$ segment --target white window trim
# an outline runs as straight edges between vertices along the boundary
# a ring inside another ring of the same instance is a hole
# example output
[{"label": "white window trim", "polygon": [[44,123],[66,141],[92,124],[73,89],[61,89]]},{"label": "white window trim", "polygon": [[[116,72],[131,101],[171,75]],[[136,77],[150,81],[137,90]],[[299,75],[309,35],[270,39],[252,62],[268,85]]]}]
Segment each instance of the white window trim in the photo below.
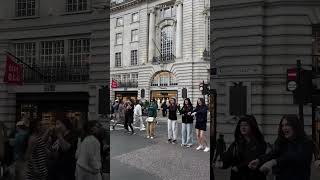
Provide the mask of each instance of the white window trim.
[{"label": "white window trim", "polygon": [[[134,23],[136,23],[140,21],[140,16],[139,12],[135,12],[135,13],[132,13],[131,16],[131,24]],[[132,21],[134,20],[133,16],[136,14],[137,14],[138,18],[137,21]]]}]

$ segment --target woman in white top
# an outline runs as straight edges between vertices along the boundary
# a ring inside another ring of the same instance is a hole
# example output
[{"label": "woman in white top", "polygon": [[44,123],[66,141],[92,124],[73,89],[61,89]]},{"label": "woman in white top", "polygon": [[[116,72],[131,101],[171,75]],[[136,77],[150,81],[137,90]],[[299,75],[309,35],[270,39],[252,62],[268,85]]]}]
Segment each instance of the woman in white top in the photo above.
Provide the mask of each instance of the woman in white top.
[{"label": "woman in white top", "polygon": [[87,131],[87,135],[82,142],[78,142],[78,148],[76,154],[76,160],[77,158],[75,177],[76,175],[76,180],[102,180],[101,169],[102,166],[101,161],[100,147],[100,143],[97,137],[101,129],[101,125],[96,121],[89,121],[86,126],[85,130]]}]

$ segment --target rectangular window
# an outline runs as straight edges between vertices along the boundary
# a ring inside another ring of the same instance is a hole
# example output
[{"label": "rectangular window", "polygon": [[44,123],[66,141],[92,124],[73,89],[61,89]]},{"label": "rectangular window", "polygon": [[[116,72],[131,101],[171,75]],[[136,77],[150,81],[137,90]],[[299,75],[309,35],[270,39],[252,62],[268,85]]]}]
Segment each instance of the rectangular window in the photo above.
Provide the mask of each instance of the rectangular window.
[{"label": "rectangular window", "polygon": [[175,6],[170,6],[164,5],[164,7],[163,5],[161,10],[160,8],[160,18],[168,18],[175,17],[176,15],[176,11]]},{"label": "rectangular window", "polygon": [[72,66],[84,66],[89,64],[90,50],[90,39],[72,39],[70,40],[69,41],[69,50],[68,55],[69,53],[69,59]]},{"label": "rectangular window", "polygon": [[138,64],[138,60],[137,53],[139,51],[135,50],[131,50],[131,65],[137,65]]},{"label": "rectangular window", "polygon": [[[34,42],[29,42],[27,43],[17,43],[14,45],[15,49],[15,55],[20,59],[32,67],[35,67],[36,63],[36,43]],[[22,64],[23,68],[23,76],[24,80],[32,79],[32,78],[35,74],[33,73],[36,73],[29,68]]]},{"label": "rectangular window", "polygon": [[238,116],[245,115],[247,112],[247,86],[237,85],[235,86],[231,86],[230,89],[229,93],[230,93],[229,103],[229,107],[230,115]]},{"label": "rectangular window", "polygon": [[64,57],[64,41],[62,40],[59,40],[55,41],[42,41],[40,47],[40,63],[42,67],[60,67],[65,64]]},{"label": "rectangular window", "polygon": [[36,5],[36,1],[34,0],[16,0],[15,11],[16,17],[22,17],[31,16],[35,16]]},{"label": "rectangular window", "polygon": [[116,44],[118,45],[122,44],[122,33],[117,33],[116,36]]},{"label": "rectangular window", "polygon": [[123,18],[121,17],[119,18],[117,18],[116,21],[116,25],[117,27],[122,26],[123,26]]},{"label": "rectangular window", "polygon": [[135,29],[131,31],[131,41],[133,42],[138,41],[138,31],[139,30]]},{"label": "rectangular window", "polygon": [[121,67],[121,52],[117,52],[116,54],[115,52],[115,67]]},{"label": "rectangular window", "polygon": [[137,82],[138,80],[138,73],[132,73],[131,76],[131,81],[133,82]]},{"label": "rectangular window", "polygon": [[139,20],[139,13],[133,13],[132,16],[132,23],[140,21]]},{"label": "rectangular window", "polygon": [[128,82],[129,78],[130,78],[130,74],[123,74],[122,77],[122,82],[124,83]]},{"label": "rectangular window", "polygon": [[66,0],[66,11],[69,12],[73,12],[84,11],[88,9],[88,4],[87,0]]}]

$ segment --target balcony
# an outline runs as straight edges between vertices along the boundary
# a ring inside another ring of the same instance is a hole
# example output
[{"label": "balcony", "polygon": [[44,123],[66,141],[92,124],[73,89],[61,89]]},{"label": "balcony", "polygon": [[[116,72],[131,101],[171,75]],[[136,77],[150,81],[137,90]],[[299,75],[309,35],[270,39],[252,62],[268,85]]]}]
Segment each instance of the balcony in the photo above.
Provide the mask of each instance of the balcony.
[{"label": "balcony", "polygon": [[165,56],[163,56],[153,57],[152,63],[153,65],[164,64],[174,63],[175,61],[175,57],[172,53],[171,55]]},{"label": "balcony", "polygon": [[136,81],[118,81],[118,87],[121,88],[137,88],[138,86],[138,82]]},{"label": "balcony", "polygon": [[56,66],[34,67],[33,68],[40,73],[34,72],[36,71],[29,69],[31,68],[25,67],[23,69],[23,82],[26,83],[46,83],[67,82],[87,82],[89,79],[89,65],[77,66],[71,65],[73,66],[62,66],[58,67]]}]

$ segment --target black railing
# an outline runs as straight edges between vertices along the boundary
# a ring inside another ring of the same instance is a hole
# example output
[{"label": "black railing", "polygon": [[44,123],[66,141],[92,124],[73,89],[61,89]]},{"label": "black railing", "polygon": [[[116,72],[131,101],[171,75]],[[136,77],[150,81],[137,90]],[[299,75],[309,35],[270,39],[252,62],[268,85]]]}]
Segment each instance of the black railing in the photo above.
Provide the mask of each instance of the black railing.
[{"label": "black railing", "polygon": [[118,81],[118,87],[121,88],[137,88],[138,86],[138,82],[136,81]]},{"label": "black railing", "polygon": [[73,66],[52,66],[36,67],[32,67],[36,70],[41,73],[38,73],[31,69],[27,67],[24,67],[23,72],[23,81],[26,83],[31,83],[52,82],[84,82],[89,80],[89,65],[85,65],[79,66],[71,65]]},{"label": "black railing", "polygon": [[210,50],[209,52],[206,48],[203,52],[203,59],[206,60],[210,60]]},{"label": "black railing", "polygon": [[152,64],[165,64],[174,63],[175,61],[175,57],[172,53],[171,55],[163,56],[153,57]]}]

